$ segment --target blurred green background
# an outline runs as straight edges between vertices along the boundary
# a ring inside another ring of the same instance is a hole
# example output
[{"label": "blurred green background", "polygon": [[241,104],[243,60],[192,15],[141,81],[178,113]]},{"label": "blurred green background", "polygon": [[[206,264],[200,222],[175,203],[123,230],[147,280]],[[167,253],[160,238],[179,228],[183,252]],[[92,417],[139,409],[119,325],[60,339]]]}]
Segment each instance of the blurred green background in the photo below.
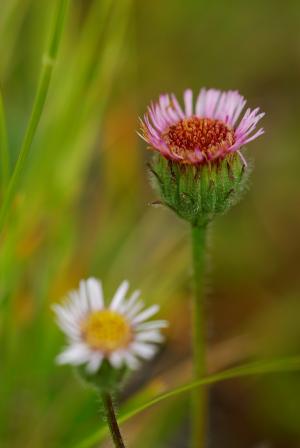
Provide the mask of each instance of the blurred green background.
[{"label": "blurred green background", "polygon": [[[133,288],[141,288],[146,303],[161,303],[161,316],[170,320],[166,346],[155,360],[136,375],[124,391],[122,401],[133,393],[137,402],[190,379],[190,264],[189,229],[167,210],[148,206],[156,198],[148,183],[146,163],[150,155],[136,135],[137,117],[143,113],[148,103],[164,91],[173,91],[180,96],[186,86],[197,90],[202,86],[238,90],[247,97],[249,106],[259,106],[267,113],[264,123],[266,134],[250,145],[247,155],[255,160],[251,185],[243,201],[228,214],[215,222],[211,233],[207,307],[208,364],[211,372],[254,358],[264,358],[300,353],[299,257],[300,249],[299,167],[300,73],[300,6],[297,0],[289,0],[283,3],[266,0],[220,2],[165,0],[72,0],[46,106],[13,208],[1,239],[0,281],[0,448],[72,447],[104,425],[99,403],[91,391],[80,386],[69,367],[56,367],[53,360],[63,344],[63,338],[54,322],[50,306],[78,283],[80,278],[91,275],[101,278],[108,298],[123,278],[129,278]],[[300,448],[300,375],[294,373],[226,382],[210,388],[210,448]],[[42,58],[56,2],[47,0],[1,0],[0,31],[0,83],[6,111],[12,165],[16,160],[35,94]],[[189,424],[188,396],[181,396],[139,415],[122,427],[128,446],[187,448]],[[95,446],[111,446],[105,441]]]}]

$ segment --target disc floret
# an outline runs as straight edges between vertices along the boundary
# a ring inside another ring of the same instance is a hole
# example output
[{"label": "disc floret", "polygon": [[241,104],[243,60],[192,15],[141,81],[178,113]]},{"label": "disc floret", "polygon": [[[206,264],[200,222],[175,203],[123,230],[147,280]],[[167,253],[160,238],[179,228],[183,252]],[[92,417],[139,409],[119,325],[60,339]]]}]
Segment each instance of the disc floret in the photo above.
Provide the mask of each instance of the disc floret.
[{"label": "disc floret", "polygon": [[118,349],[127,348],[132,338],[132,331],[129,323],[125,317],[118,313],[106,309],[104,310],[91,312],[82,323],[82,334],[83,338],[89,346],[96,350],[100,350],[107,355]]}]

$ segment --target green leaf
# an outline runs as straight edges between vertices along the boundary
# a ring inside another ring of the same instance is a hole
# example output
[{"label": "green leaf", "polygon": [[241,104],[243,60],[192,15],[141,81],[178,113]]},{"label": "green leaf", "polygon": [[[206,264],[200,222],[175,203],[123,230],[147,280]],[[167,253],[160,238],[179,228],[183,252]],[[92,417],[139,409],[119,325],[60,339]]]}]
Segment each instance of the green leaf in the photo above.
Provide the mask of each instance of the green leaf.
[{"label": "green leaf", "polygon": [[8,147],[7,134],[5,114],[4,104],[1,89],[0,92],[0,153],[1,175],[1,191],[2,195],[6,188],[9,176],[9,152]]},{"label": "green leaf", "polygon": [[53,68],[57,54],[65,22],[66,14],[70,0],[59,0],[55,18],[50,34],[50,38],[48,48],[43,58],[43,65],[39,83],[31,114],[19,155],[10,180],[2,205],[0,212],[0,232],[1,232],[11,204],[17,189],[18,185],[20,179],[37,130],[45,104],[51,80]]},{"label": "green leaf", "polygon": [[[118,422],[123,423],[141,412],[166,399],[174,397],[180,394],[188,392],[199,387],[210,385],[223,381],[237,378],[275,373],[292,372],[290,371],[300,370],[300,359],[299,355],[294,357],[290,357],[272,360],[251,362],[251,363],[223,371],[189,383],[171,390],[156,397],[124,413],[121,412]],[[89,448],[104,439],[108,433],[108,427],[104,427],[99,430],[75,446],[75,448]]]}]

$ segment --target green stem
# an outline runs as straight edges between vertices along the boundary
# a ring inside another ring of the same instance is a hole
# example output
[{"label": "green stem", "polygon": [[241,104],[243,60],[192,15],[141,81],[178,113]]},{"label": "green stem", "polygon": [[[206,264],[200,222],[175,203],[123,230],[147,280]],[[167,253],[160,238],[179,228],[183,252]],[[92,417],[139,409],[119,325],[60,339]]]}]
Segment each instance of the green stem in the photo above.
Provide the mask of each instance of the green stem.
[{"label": "green stem", "polygon": [[102,399],[109,428],[114,444],[116,448],[125,448],[125,444],[124,444],[120,430],[118,424],[115,413],[113,403],[111,396],[108,392],[103,392],[102,395]]},{"label": "green stem", "polygon": [[[133,403],[139,403],[139,404],[128,407],[119,417],[119,422],[124,423],[142,412],[163,401],[170,398],[174,398],[183,393],[194,391],[202,387],[217,384],[217,383],[237,378],[250,377],[258,375],[263,375],[295,372],[300,370],[300,356],[292,356],[283,358],[251,362],[240,366],[225,370],[192,382],[175,388],[159,395],[144,403],[140,403],[136,396],[133,399]],[[74,446],[74,448],[90,448],[103,441],[107,434],[107,429],[104,425],[102,428]]]},{"label": "green stem", "polygon": [[50,39],[48,48],[44,55],[42,64],[42,70],[38,87],[29,121],[22,144],[20,152],[3,201],[0,213],[0,232],[2,231],[10,206],[15,194],[28,155],[43,111],[51,79],[53,68],[57,54],[62,33],[64,26],[66,13],[68,6],[70,0],[59,0],[58,2],[56,14],[50,34]]},{"label": "green stem", "polygon": [[[192,245],[194,273],[194,290],[193,313],[193,355],[194,375],[195,379],[199,379],[205,376],[206,371],[205,360],[205,330],[204,307],[204,285],[205,263],[205,252],[206,236],[207,230],[206,226],[200,227],[192,226]],[[193,393],[192,398],[192,448],[204,448],[206,436],[206,391],[204,388]]]}]

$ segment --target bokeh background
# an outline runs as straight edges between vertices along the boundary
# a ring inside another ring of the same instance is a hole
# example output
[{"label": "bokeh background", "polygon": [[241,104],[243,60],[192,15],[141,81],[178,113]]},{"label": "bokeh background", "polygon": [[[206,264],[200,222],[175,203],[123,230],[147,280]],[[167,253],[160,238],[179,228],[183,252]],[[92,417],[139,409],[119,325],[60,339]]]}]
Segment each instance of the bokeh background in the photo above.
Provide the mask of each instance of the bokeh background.
[{"label": "bokeh background", "polygon": [[[210,237],[210,269],[207,288],[207,330],[209,371],[215,371],[253,359],[260,359],[300,353],[300,291],[299,270],[300,248],[299,146],[300,96],[300,6],[297,0],[287,0],[284,4],[271,0],[238,1],[170,0],[72,0],[71,6],[46,106],[10,217],[1,240],[0,265],[0,339],[0,447],[5,448],[73,447],[103,426],[99,401],[90,390],[80,386],[69,367],[56,367],[53,360],[63,344],[63,337],[55,325],[50,307],[83,277],[93,275],[102,279],[107,297],[111,295],[122,279],[129,278],[133,288],[141,288],[146,303],[161,303],[161,316],[170,320],[166,346],[156,359],[135,376],[122,393],[121,402],[129,406],[191,379],[189,310],[191,301],[189,229],[167,210],[149,206],[156,198],[149,185],[146,164],[150,155],[136,135],[137,117],[143,113],[149,101],[165,90],[180,94],[187,86],[197,90],[202,86],[238,90],[247,97],[250,107],[260,106],[267,114],[264,123],[266,134],[250,145],[247,155],[255,161],[251,184],[243,201],[225,216],[215,220]],[[210,388],[210,448],[300,448],[300,375],[293,373],[230,381]],[[1,0],[0,31],[0,83],[6,110],[12,167],[18,154],[34,98],[43,54],[56,1],[40,0]],[[181,395],[139,415],[122,426],[128,446],[187,448],[189,425],[188,396]],[[105,440],[91,446],[111,446]]]}]

